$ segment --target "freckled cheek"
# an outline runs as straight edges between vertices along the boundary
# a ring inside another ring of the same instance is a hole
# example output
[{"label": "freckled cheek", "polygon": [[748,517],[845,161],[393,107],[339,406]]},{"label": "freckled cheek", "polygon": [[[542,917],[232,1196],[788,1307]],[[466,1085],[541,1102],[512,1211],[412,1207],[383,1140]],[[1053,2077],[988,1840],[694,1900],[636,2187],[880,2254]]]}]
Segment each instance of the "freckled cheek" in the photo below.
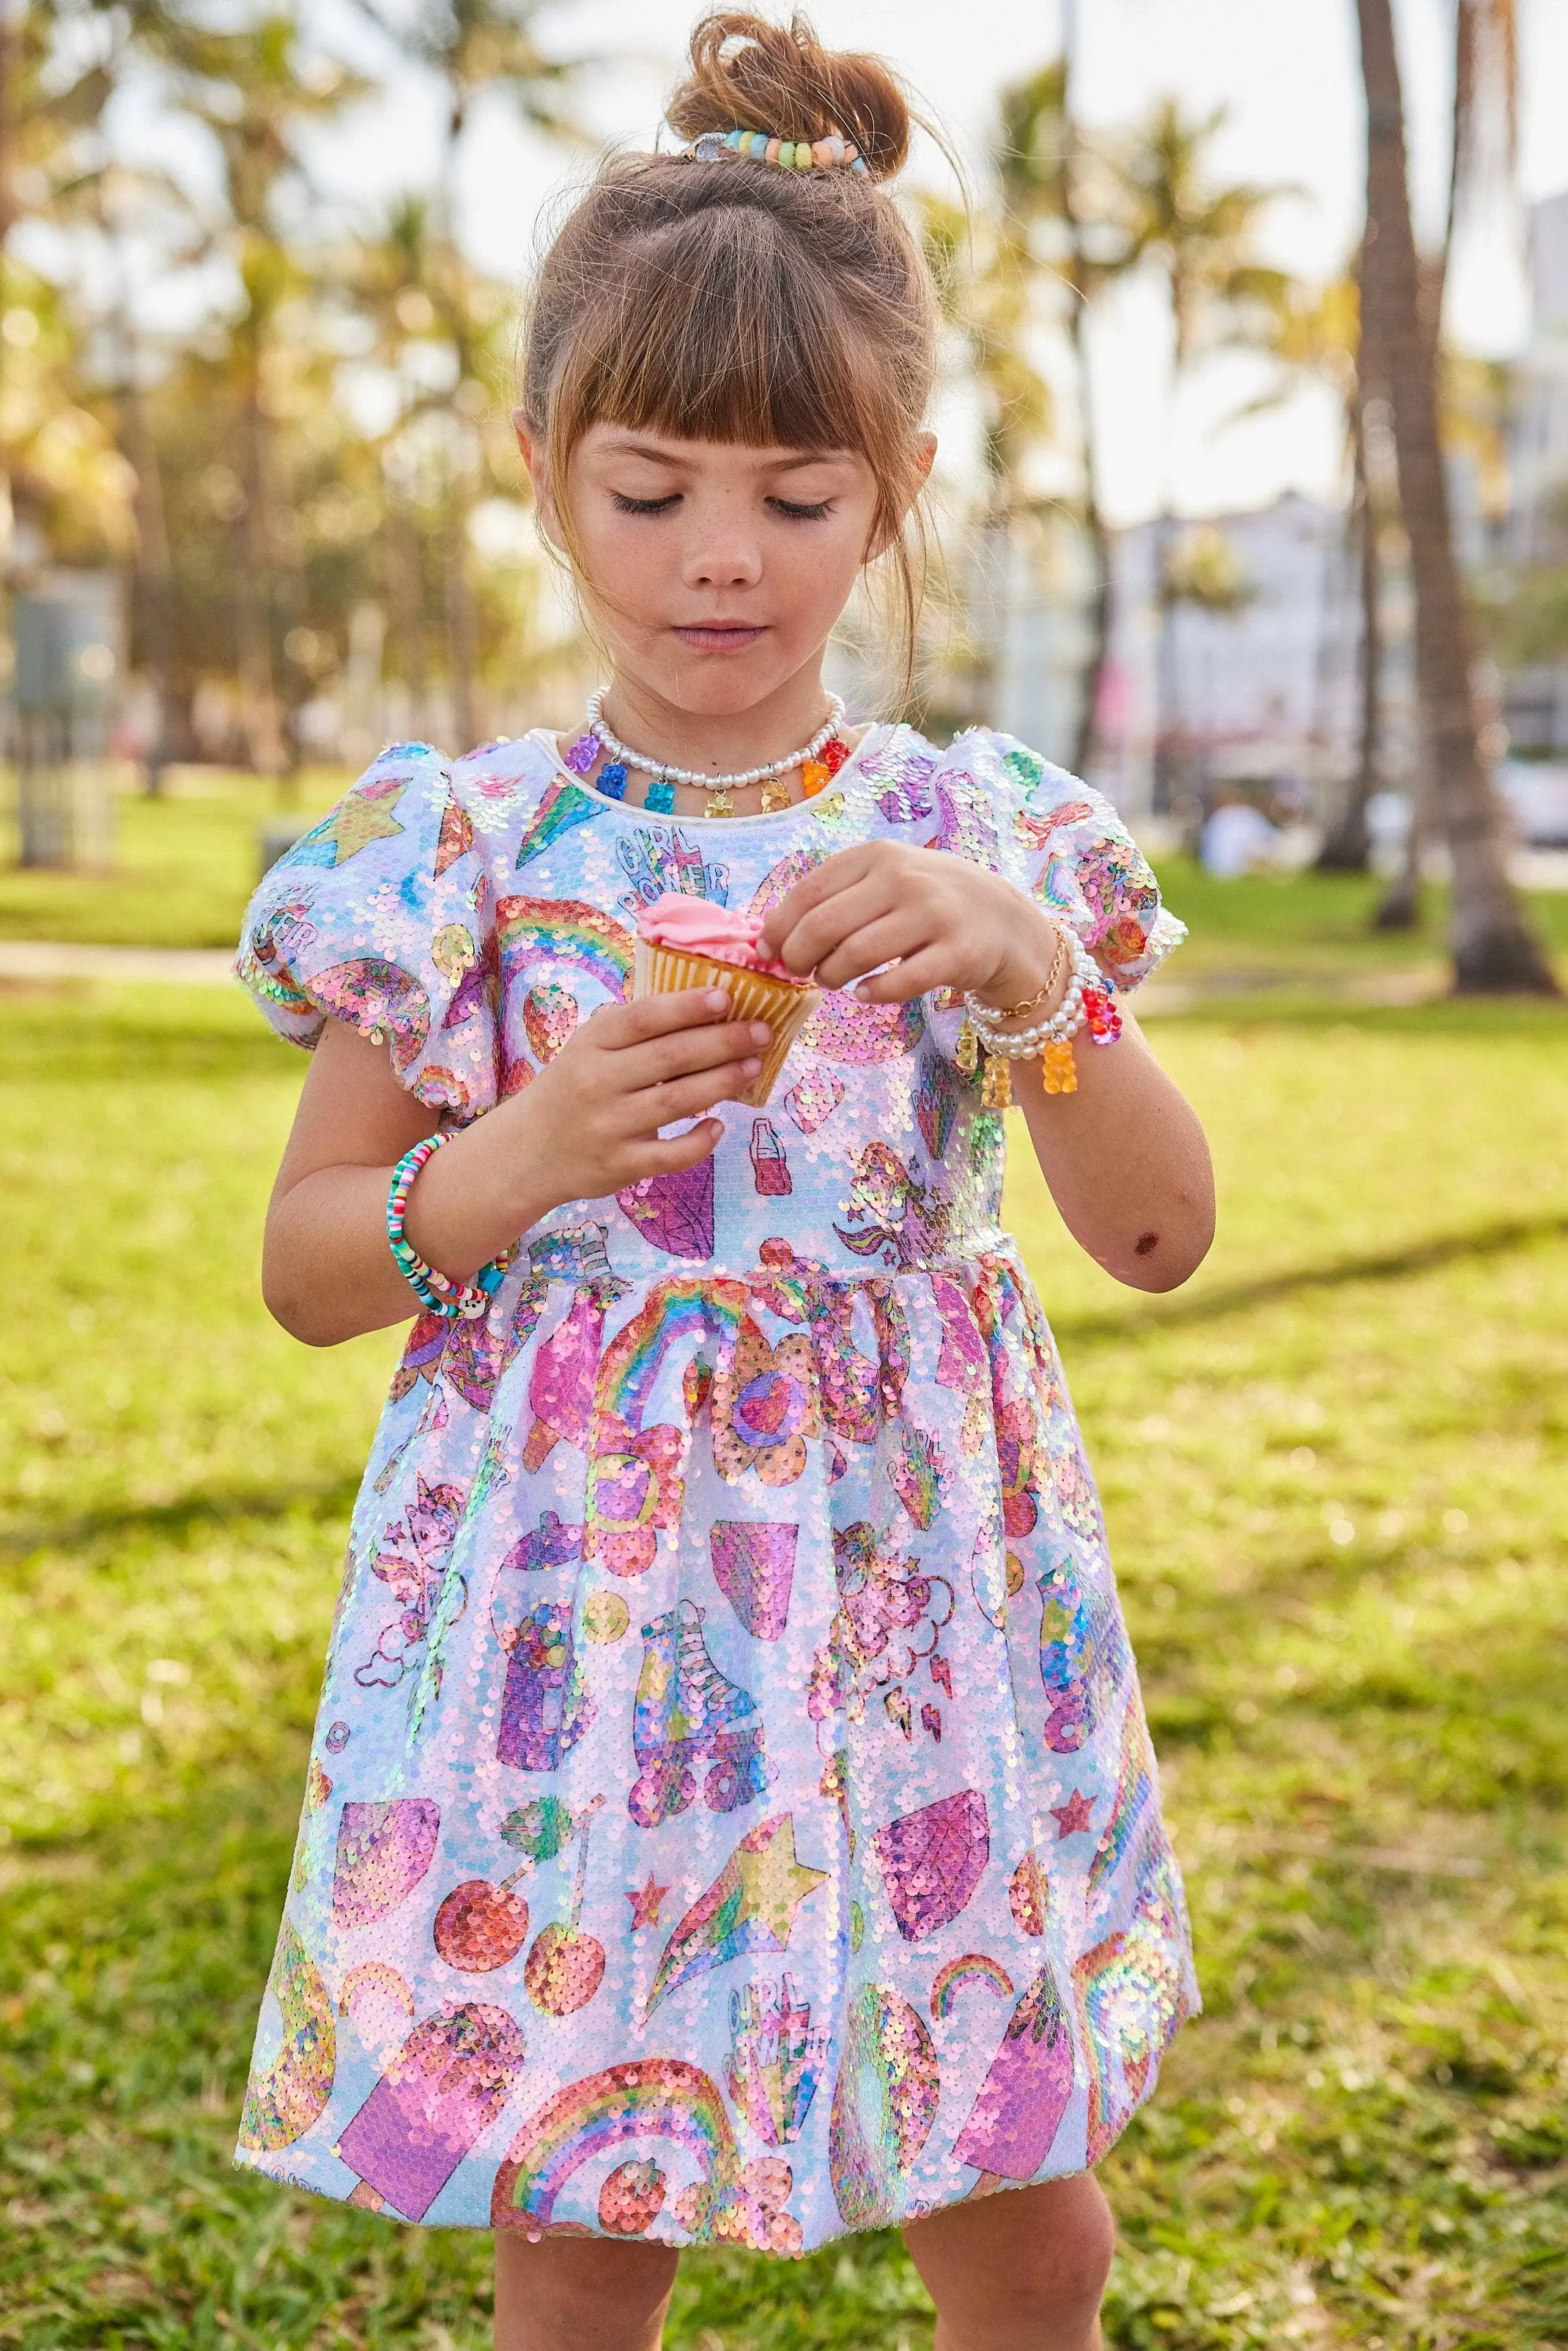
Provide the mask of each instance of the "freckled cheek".
[{"label": "freckled cheek", "polygon": [[775,558],[773,581],[783,623],[804,640],[818,637],[834,625],[852,590],[859,568],[856,545],[836,539],[827,543],[802,530],[803,546],[791,546]]}]

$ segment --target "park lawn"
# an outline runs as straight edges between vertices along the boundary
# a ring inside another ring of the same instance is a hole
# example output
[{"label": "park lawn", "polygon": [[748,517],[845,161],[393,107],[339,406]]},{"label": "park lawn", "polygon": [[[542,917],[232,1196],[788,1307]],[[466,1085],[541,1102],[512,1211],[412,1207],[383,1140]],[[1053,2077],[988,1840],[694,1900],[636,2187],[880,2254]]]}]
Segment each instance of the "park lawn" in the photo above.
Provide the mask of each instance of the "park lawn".
[{"label": "park lawn", "polygon": [[[1158,2095],[1103,2166],[1124,2234],[1107,2316],[1112,2345],[1179,2351],[1511,2351],[1568,2341],[1568,1721],[1560,1565],[1568,1511],[1568,1068],[1553,1008],[1469,1005],[1347,1018],[1165,1019],[1155,1041],[1209,1122],[1222,1178],[1222,1238],[1192,1285],[1165,1301],[1119,1291],[1063,1241],[1030,1173],[1016,1171],[1011,1207],[1052,1314],[1096,1461],[1193,1905],[1206,2015],[1179,2036]],[[0,997],[0,1157],[12,1308],[0,1327],[0,1530],[12,1602],[0,1671],[0,2344],[220,2351],[361,2346],[475,2351],[488,2340],[484,2238],[415,2229],[273,2189],[228,2165],[252,2028],[280,1906],[348,1507],[395,1342],[384,1336],[313,1355],[268,1325],[255,1293],[258,1223],[301,1065],[223,991],[84,991]],[[867,2235],[790,2266],[709,2252],[684,2263],[669,2338],[680,2351],[918,2351],[930,2314],[895,2238]]]},{"label": "park lawn", "polygon": [[264,829],[303,826],[325,810],[350,779],[345,771],[308,769],[290,789],[254,774],[195,768],[169,770],[161,798],[150,800],[131,787],[127,769],[114,798],[115,862],[111,872],[84,874],[23,869],[15,866],[14,824],[0,818],[0,939],[193,948],[233,947],[246,901],[258,878],[259,838]]},{"label": "park lawn", "polygon": [[[162,799],[152,802],[127,787],[117,795],[117,865],[110,874],[87,875],[21,871],[5,862],[12,852],[6,822],[0,819],[0,938],[183,948],[231,947],[256,876],[261,830],[312,821],[350,781],[346,771],[312,768],[289,789],[255,775],[192,767],[170,771]],[[1375,878],[1298,874],[1215,882],[1184,856],[1161,860],[1161,879],[1168,900],[1194,933],[1173,972],[1181,989],[1219,993],[1232,1000],[1260,995],[1287,1005],[1295,990],[1317,997],[1399,988],[1437,994],[1445,985],[1446,891],[1428,888],[1419,928],[1408,934],[1376,934],[1370,920],[1385,885]],[[1535,893],[1531,913],[1554,954],[1568,958],[1568,891]]]}]

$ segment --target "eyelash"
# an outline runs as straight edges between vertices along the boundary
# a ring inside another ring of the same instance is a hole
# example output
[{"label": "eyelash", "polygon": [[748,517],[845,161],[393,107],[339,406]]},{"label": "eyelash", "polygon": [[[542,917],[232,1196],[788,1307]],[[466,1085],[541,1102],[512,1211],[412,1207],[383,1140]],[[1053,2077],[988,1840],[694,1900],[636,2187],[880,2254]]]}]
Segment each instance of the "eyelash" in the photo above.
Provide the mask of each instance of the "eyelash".
[{"label": "eyelash", "polygon": [[[617,510],[624,514],[648,517],[661,515],[670,510],[678,501],[679,494],[672,493],[661,498],[641,499],[612,492],[612,502]],[[774,497],[768,502],[783,518],[799,521],[817,521],[826,518],[831,509],[831,501],[827,499],[811,504],[800,504]]]}]

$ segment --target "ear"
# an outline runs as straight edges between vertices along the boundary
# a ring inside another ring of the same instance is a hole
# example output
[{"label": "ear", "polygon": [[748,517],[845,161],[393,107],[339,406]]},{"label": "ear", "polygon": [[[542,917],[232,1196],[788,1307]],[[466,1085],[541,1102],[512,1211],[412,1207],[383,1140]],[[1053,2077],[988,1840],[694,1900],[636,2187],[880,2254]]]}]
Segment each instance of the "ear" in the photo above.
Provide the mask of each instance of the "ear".
[{"label": "ear", "polygon": [[[909,503],[913,505],[920,490],[929,479],[937,448],[936,435],[928,431],[922,431],[915,436],[914,448],[916,489]],[[880,557],[893,542],[896,535],[896,526],[893,530],[884,527],[874,533],[867,547],[864,559],[869,562]],[[901,515],[897,519],[900,528],[904,517]]]},{"label": "ear", "polygon": [[522,409],[512,411],[511,420],[518,448],[530,480],[540,528],[550,543],[559,549],[560,541],[542,441],[531,433]]}]

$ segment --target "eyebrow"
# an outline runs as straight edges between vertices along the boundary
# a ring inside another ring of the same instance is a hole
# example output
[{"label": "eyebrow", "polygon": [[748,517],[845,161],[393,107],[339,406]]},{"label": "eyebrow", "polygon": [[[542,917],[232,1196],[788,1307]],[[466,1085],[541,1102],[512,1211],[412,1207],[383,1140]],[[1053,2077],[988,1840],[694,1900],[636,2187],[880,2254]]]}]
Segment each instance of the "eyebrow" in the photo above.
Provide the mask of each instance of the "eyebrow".
[{"label": "eyebrow", "polygon": [[[673,466],[680,466],[691,461],[665,447],[625,436],[604,444],[607,454],[637,457]],[[821,463],[842,462],[853,455],[848,450],[821,449],[792,452],[768,465],[765,470],[777,472],[799,470]]]}]

